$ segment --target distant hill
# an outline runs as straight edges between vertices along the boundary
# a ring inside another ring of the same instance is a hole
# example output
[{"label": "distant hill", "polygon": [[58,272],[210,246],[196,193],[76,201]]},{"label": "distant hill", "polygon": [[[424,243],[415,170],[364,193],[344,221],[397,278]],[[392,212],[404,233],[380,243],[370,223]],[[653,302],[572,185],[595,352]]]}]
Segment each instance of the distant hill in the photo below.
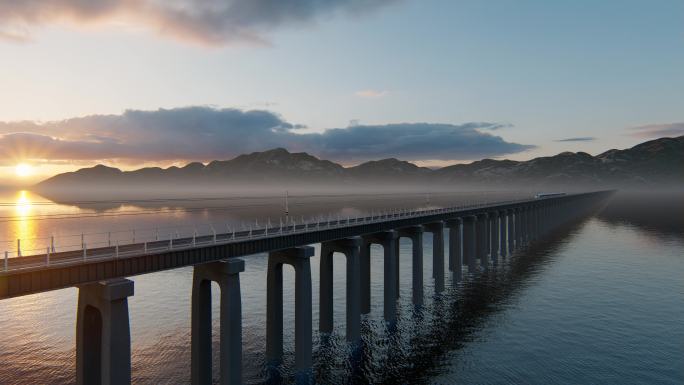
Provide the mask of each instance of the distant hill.
[{"label": "distant hill", "polygon": [[434,170],[393,158],[367,162],[348,168],[327,160],[323,160],[306,153],[292,153],[282,148],[242,155],[230,160],[212,161],[206,165],[196,162],[183,167],[145,168],[133,171],[125,171],[100,165],[54,176],[34,186],[37,191],[67,191],[85,188],[130,190],[158,186],[170,188],[190,188],[211,185],[236,186],[269,184],[273,183],[295,185],[301,184],[350,185],[357,183],[385,185],[389,183],[464,186],[536,187],[543,186],[576,187],[582,186],[613,187],[629,186],[646,188],[655,186],[684,185],[684,135],[676,138],[662,138],[646,142],[625,150],[610,150],[596,156],[581,152],[564,152],[554,156],[536,158],[528,161],[495,160],[487,159],[466,164],[458,164]]},{"label": "distant hill", "polygon": [[428,168],[418,166],[412,163],[406,161],[402,161],[395,158],[389,158],[376,161],[369,161],[356,166],[345,169],[346,176],[352,179],[363,180],[378,180],[408,177],[414,179],[420,179],[428,176],[432,174],[432,170]]}]

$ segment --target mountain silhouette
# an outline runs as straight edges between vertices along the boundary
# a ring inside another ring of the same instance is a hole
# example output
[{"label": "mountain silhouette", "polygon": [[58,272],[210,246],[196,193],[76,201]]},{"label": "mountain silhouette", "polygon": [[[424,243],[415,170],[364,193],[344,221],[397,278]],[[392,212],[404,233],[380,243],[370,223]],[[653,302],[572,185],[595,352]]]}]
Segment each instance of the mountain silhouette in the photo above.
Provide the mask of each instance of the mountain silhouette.
[{"label": "mountain silhouette", "polygon": [[662,138],[649,141],[624,150],[613,149],[595,156],[582,152],[564,152],[554,156],[540,157],[525,161],[484,159],[467,164],[458,164],[436,169],[421,167],[409,162],[393,158],[371,161],[349,167],[302,152],[294,153],[281,148],[241,155],[229,160],[217,160],[207,163],[192,162],[183,167],[149,168],[127,171],[100,165],[54,176],[36,185],[36,191],[48,191],[56,189],[63,191],[84,188],[122,188],[131,189],[153,186],[175,186],[181,183],[203,185],[238,185],[280,183],[321,183],[326,185],[364,183],[376,184],[399,183],[407,185],[413,183],[448,185],[528,187],[542,186],[577,187],[581,186],[612,187],[641,187],[684,186],[684,136],[673,138]]}]

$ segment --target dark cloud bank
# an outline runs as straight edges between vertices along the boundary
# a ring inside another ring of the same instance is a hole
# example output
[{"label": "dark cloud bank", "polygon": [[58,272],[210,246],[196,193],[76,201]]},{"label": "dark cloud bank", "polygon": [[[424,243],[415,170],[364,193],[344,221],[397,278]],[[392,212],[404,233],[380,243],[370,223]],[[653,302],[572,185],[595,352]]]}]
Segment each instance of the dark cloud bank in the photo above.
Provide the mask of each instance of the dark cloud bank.
[{"label": "dark cloud bank", "polygon": [[594,137],[575,137],[571,138],[567,138],[556,140],[556,142],[581,142],[594,141],[597,139]]},{"label": "dark cloud bank", "polygon": [[129,110],[120,115],[96,115],[48,123],[22,122],[0,122],[0,152],[7,161],[14,159],[45,159],[50,161],[71,160],[115,160],[133,162],[150,161],[199,160],[227,159],[240,154],[280,147],[295,151],[302,151],[344,163],[353,163],[390,157],[412,160],[464,160],[500,156],[528,150],[534,146],[508,142],[498,136],[485,132],[500,125],[482,122],[457,125],[432,123],[404,123],[381,125],[357,125],[345,128],[332,128],[320,133],[303,133],[302,126],[291,124],[272,112],[260,110],[217,109],[208,107],[187,107],[152,111]]},{"label": "dark cloud bank", "polygon": [[38,26],[66,22],[78,25],[89,25],[117,20],[121,20],[151,29],[164,36],[208,44],[224,44],[234,42],[264,42],[263,33],[284,25],[308,23],[323,17],[341,13],[356,15],[368,12],[398,0],[173,0],[0,0],[0,38],[16,41],[28,41],[32,29]]}]

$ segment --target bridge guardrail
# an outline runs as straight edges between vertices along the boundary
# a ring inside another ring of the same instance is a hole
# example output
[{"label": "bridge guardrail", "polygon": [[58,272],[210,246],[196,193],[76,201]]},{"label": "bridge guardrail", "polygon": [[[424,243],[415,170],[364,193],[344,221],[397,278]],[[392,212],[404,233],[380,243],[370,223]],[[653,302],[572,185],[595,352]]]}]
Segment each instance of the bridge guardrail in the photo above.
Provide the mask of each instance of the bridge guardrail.
[{"label": "bridge guardrail", "polygon": [[298,223],[295,217],[274,225],[269,219],[260,226],[258,220],[248,225],[242,224],[240,230],[225,223],[226,232],[217,231],[218,224],[204,224],[200,226],[174,226],[106,232],[86,233],[56,237],[32,238],[45,241],[45,245],[22,250],[22,239],[17,239],[15,250],[6,250],[3,255],[2,272],[77,262],[84,262],[95,259],[118,258],[145,253],[187,249],[212,244],[223,244],[251,239],[261,239],[284,234],[295,234],[362,224],[376,223],[394,219],[412,218],[467,210],[490,206],[534,201],[530,198],[479,202],[449,207],[419,210],[403,209],[385,210],[377,213],[373,211],[369,215],[357,217],[326,216],[318,216],[307,222],[303,217]]}]

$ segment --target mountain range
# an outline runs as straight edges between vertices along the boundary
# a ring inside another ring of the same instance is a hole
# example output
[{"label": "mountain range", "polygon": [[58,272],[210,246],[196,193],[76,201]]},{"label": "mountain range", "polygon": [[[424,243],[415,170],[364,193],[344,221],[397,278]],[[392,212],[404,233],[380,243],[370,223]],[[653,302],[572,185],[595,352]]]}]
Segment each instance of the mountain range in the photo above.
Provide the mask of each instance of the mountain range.
[{"label": "mountain range", "polygon": [[193,186],[212,185],[260,185],[273,183],[292,185],[318,183],[328,185],[352,185],[356,183],[383,185],[400,184],[405,185],[476,186],[529,187],[543,186],[572,187],[588,186],[603,187],[641,187],[684,186],[684,136],[673,138],[662,138],[645,142],[628,149],[621,150],[613,149],[595,156],[582,152],[564,152],[556,155],[523,161],[485,159],[467,164],[458,164],[436,169],[421,167],[409,162],[391,158],[368,162],[348,167],[304,153],[293,153],[281,148],[241,155],[231,160],[218,160],[207,163],[192,162],[183,167],[149,168],[127,171],[101,165],[57,175],[39,183],[34,188],[39,191],[59,190],[64,191],[86,188],[112,189],[124,188],[128,191],[151,186],[163,186],[171,188],[180,184]]}]

